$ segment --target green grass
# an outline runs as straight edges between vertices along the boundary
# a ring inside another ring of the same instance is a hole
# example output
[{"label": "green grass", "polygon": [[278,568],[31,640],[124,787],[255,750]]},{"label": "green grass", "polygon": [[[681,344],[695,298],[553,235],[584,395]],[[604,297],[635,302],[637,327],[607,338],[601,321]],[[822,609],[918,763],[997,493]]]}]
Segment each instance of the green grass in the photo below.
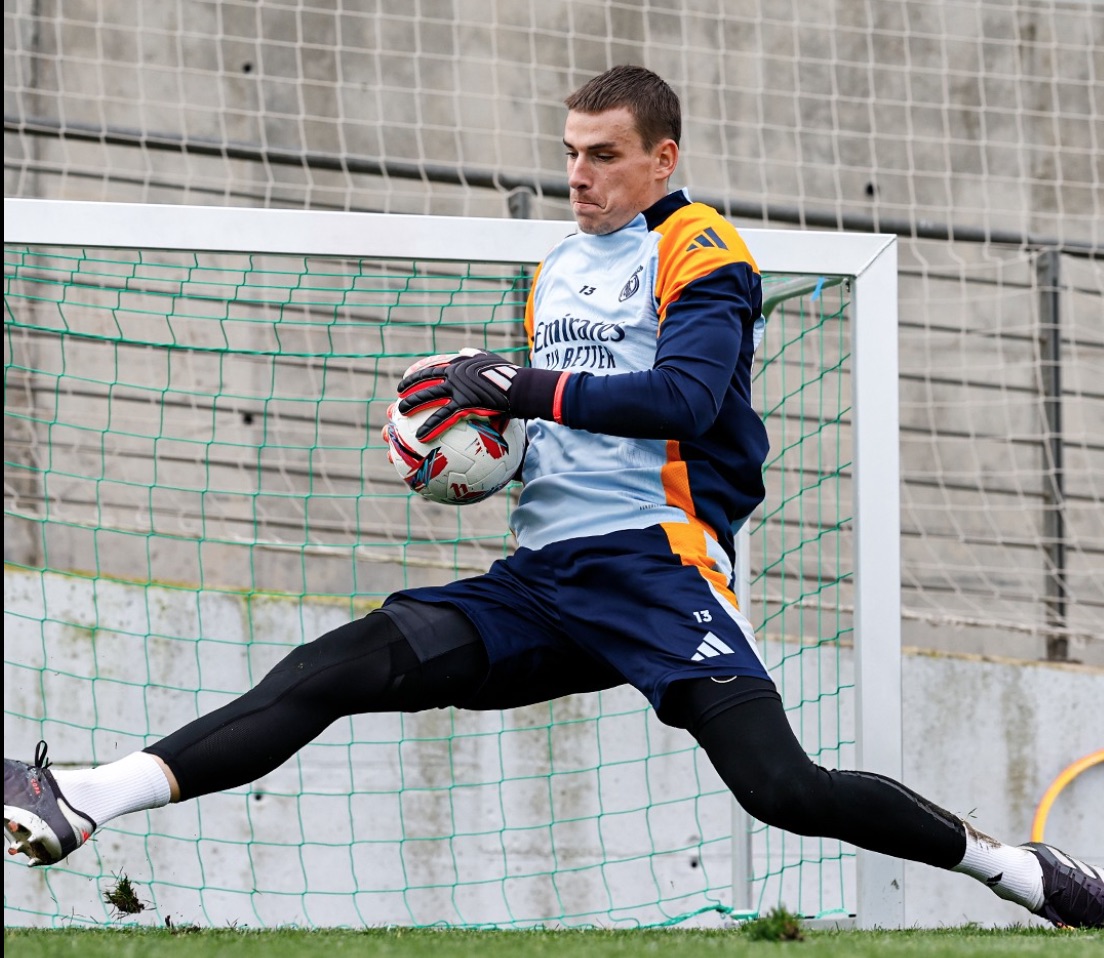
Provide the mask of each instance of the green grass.
[{"label": "green grass", "polygon": [[875,958],[905,956],[961,958],[1019,956],[1100,958],[1104,951],[1104,933],[1088,931],[1071,932],[1034,928],[991,930],[968,927],[933,930],[839,932],[802,930],[800,939],[756,940],[755,935],[771,931],[747,927],[728,931],[664,930],[477,931],[456,929],[272,930],[176,928],[172,929],[124,928],[112,929],[4,930],[5,958],[43,958],[66,955],[76,958],[185,958],[227,956],[234,958],[293,958],[318,952],[328,958],[379,956],[383,958],[447,958],[476,955],[481,958],[631,958],[654,955],[658,958],[709,958],[713,956],[763,958],[784,954],[789,958]]}]

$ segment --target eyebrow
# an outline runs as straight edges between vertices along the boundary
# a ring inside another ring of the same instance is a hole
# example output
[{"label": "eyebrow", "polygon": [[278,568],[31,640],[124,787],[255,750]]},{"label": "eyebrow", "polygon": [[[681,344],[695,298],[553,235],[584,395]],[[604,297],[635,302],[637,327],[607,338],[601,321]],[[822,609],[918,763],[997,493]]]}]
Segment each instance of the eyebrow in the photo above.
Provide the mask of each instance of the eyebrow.
[{"label": "eyebrow", "polygon": [[[592,152],[600,150],[607,150],[620,148],[615,141],[603,141],[584,147],[588,150]],[[566,147],[576,149],[574,145],[565,139],[563,139],[563,143]]]}]

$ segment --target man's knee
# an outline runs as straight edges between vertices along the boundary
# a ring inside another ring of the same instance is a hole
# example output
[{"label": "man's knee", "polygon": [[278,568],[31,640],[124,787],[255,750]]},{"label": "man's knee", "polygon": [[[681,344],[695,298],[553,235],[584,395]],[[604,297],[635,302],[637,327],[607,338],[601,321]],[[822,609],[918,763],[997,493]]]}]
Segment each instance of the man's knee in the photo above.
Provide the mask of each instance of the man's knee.
[{"label": "man's knee", "polygon": [[[268,674],[290,672],[304,679],[309,674],[335,667],[348,666],[358,661],[369,659],[388,649],[410,649],[404,637],[388,616],[382,615],[376,610],[361,618],[342,625],[313,640],[293,648]],[[417,659],[412,652],[407,656],[415,664]]]},{"label": "man's knee", "polygon": [[345,624],[311,641],[294,648],[271,669],[250,695],[255,700],[273,701],[281,699],[340,715],[362,710],[364,701],[385,691],[397,677],[418,666],[417,659],[399,631],[386,616],[373,612],[362,618]]},{"label": "man's knee", "polygon": [[734,790],[737,799],[747,812],[762,823],[801,835],[821,834],[823,818],[831,801],[830,793],[826,786],[828,773],[822,768],[807,760],[803,766],[790,766],[774,768],[752,780],[741,782],[738,791]]},{"label": "man's knee", "polygon": [[274,693],[293,695],[297,700],[344,714],[386,711],[410,711],[464,704],[486,679],[488,661],[483,640],[463,615],[449,606],[399,602],[400,615],[379,609],[292,651],[265,679]]},{"label": "man's knee", "polygon": [[739,804],[757,820],[799,834],[818,834],[833,801],[832,775],[812,762],[797,741],[774,686],[754,680],[739,679],[721,686],[709,680],[693,680],[682,684],[671,697],[671,705],[698,740]]}]

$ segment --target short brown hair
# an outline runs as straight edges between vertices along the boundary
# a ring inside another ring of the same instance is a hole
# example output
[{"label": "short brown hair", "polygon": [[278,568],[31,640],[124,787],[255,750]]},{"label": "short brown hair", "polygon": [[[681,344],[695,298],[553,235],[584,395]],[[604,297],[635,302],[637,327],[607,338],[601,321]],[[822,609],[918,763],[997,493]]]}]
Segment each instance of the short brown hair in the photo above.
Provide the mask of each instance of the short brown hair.
[{"label": "short brown hair", "polygon": [[625,106],[633,116],[645,149],[649,150],[662,139],[670,138],[678,145],[681,135],[681,105],[678,97],[667,83],[655,73],[643,67],[630,65],[620,65],[592,78],[565,99],[564,103],[570,110],[592,114]]}]

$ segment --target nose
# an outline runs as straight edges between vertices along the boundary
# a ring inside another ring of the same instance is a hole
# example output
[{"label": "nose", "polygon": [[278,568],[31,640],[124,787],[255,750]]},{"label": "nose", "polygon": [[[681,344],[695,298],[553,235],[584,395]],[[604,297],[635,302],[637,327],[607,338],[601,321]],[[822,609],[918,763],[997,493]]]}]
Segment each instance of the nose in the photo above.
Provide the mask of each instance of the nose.
[{"label": "nose", "polygon": [[581,191],[587,189],[592,181],[589,166],[581,156],[577,156],[568,160],[568,186],[575,191]]}]

